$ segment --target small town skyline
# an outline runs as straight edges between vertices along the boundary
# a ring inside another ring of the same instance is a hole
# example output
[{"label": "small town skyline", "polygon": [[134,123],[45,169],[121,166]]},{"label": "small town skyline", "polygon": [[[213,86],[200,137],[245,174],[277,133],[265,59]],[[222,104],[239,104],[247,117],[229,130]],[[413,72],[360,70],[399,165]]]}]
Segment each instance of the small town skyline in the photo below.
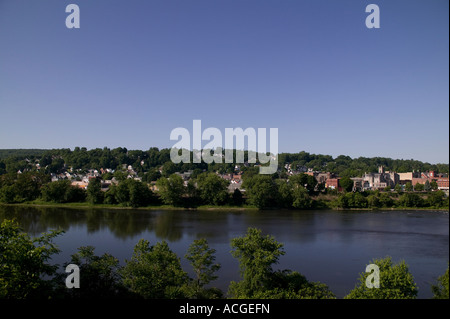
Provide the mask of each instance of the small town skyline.
[{"label": "small town skyline", "polygon": [[[228,182],[228,190],[231,194],[237,189],[246,192],[242,185],[244,171],[251,167],[260,167],[260,162],[253,163],[248,161],[231,163],[212,162],[212,171],[207,162],[196,163],[207,167],[203,168],[196,167],[191,161],[176,166],[169,158],[162,164],[150,167],[148,155],[142,151],[120,148],[119,151],[128,156],[131,152],[141,152],[133,164],[125,163],[115,165],[116,162],[110,159],[111,167],[106,167],[105,162],[96,164],[99,168],[88,167],[78,168],[66,163],[63,156],[57,154],[58,150],[51,150],[36,156],[22,156],[25,163],[24,169],[18,169],[18,174],[28,171],[43,171],[50,175],[52,183],[63,180],[69,180],[72,186],[87,189],[91,179],[101,179],[101,189],[106,192],[111,185],[118,185],[123,179],[131,179],[147,183],[152,191],[157,191],[156,180],[162,177],[167,177],[171,174],[175,174],[181,177],[186,187],[192,176],[205,172],[212,172]],[[442,190],[449,194],[449,181],[448,172],[439,172],[435,169],[423,170],[415,169],[405,172],[398,172],[394,170],[387,171],[385,165],[379,165],[376,172],[366,171],[351,175],[344,173],[345,177],[349,177],[353,184],[352,191],[383,190],[406,190],[408,183],[414,190],[417,184],[421,184],[419,190],[425,184],[429,189]],[[343,187],[340,183],[342,176],[328,167],[326,163],[320,167],[313,167],[304,161],[300,161],[295,158],[296,154],[286,154],[275,173],[281,179],[289,180],[290,176],[301,174],[312,176],[317,181],[316,190],[323,189],[342,191]],[[88,152],[87,148],[77,147],[74,152]],[[303,155],[313,157],[317,155],[307,153],[303,151]],[[112,152],[107,148],[103,148],[102,152]],[[104,153],[99,154],[97,160],[104,157]],[[58,166],[50,167],[54,162],[58,162]],[[152,177],[142,177],[152,172]],[[294,156],[293,160],[289,160],[289,156]],[[167,163],[172,164],[169,169]],[[190,156],[195,156],[193,151]],[[90,151],[95,153],[95,149]]]}]

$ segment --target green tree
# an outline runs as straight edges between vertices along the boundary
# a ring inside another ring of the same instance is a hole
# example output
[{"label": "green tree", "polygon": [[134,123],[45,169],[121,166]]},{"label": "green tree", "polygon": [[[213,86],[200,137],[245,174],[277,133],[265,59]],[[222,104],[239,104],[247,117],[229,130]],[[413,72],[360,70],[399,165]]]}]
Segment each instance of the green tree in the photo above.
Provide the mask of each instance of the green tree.
[{"label": "green tree", "polygon": [[120,204],[124,206],[135,207],[143,207],[147,206],[153,202],[153,195],[152,191],[148,188],[147,184],[142,182],[138,180],[131,179],[127,179],[120,182],[117,186],[111,187],[109,191],[105,195],[105,202],[113,204],[116,203]]},{"label": "green tree", "polygon": [[41,190],[42,197],[43,201],[60,203],[73,202],[83,202],[86,197],[86,193],[84,189],[72,186],[69,180],[62,180],[54,182],[45,184]]},{"label": "green tree", "polygon": [[293,194],[292,183],[290,183],[283,179],[277,179],[276,181],[278,197],[277,204],[280,207],[290,208],[292,207],[293,199]]},{"label": "green tree", "polygon": [[123,280],[123,284],[133,293],[140,297],[154,299],[166,299],[181,298],[185,297],[185,288],[188,283],[188,277],[181,267],[180,260],[170,249],[166,241],[160,242],[151,247],[147,240],[141,239],[136,245],[131,260],[127,260],[125,265],[122,269],[121,273]]},{"label": "green tree", "polygon": [[87,200],[92,204],[99,204],[103,203],[104,195],[101,189],[101,183],[100,179],[96,178],[92,178],[89,182],[87,189]]},{"label": "green tree", "polygon": [[447,269],[445,273],[437,279],[437,282],[431,286],[431,289],[433,293],[433,298],[436,299],[449,299],[449,267],[447,267]]},{"label": "green tree", "polygon": [[218,276],[214,274],[221,268],[221,264],[215,263],[215,249],[210,248],[206,239],[200,239],[194,241],[190,246],[185,257],[190,263],[193,268],[195,275],[192,286],[192,297],[197,298],[212,298],[219,292],[219,296],[223,295],[217,289],[205,289],[205,285],[209,284],[212,281],[216,280]]},{"label": "green tree", "polygon": [[177,206],[181,205],[183,201],[183,196],[186,191],[183,180],[180,176],[176,174],[171,174],[168,178],[162,177],[157,181],[156,185],[158,188],[158,192],[162,200],[165,204]]},{"label": "green tree", "polygon": [[38,198],[41,194],[40,190],[42,186],[50,181],[50,176],[46,175],[42,173],[32,172],[27,172],[19,174],[9,174],[1,176],[0,183],[0,201],[8,203],[19,203],[27,201],[32,201]]},{"label": "green tree", "polygon": [[336,297],[333,292],[329,289],[327,285],[319,282],[309,282],[306,277],[298,272],[289,270],[280,270],[272,273],[271,286],[269,289],[256,292],[253,298],[260,299],[335,299]]},{"label": "green tree", "polygon": [[294,185],[292,191],[292,195],[293,199],[292,206],[297,209],[309,209],[313,207],[313,201],[305,188],[299,185]]},{"label": "green tree", "polygon": [[222,205],[226,202],[229,197],[228,192],[228,188],[229,182],[214,173],[209,173],[205,172],[197,176],[196,180],[197,184],[198,193],[204,204],[217,205]]},{"label": "green tree", "polygon": [[390,194],[386,193],[382,193],[379,195],[379,199],[381,207],[385,207],[386,208],[392,207],[394,205],[394,201],[391,197]]},{"label": "green tree", "polygon": [[432,193],[428,194],[428,197],[426,201],[430,207],[439,208],[444,207],[448,207],[448,202],[449,204],[448,198],[442,190],[438,190],[440,191],[430,192]]},{"label": "green tree", "polygon": [[232,239],[231,244],[233,257],[238,258],[240,266],[242,280],[238,282],[231,281],[229,288],[229,293],[232,298],[319,298],[335,298],[334,294],[330,291],[326,285],[320,283],[310,282],[304,276],[297,272],[289,270],[275,271],[271,268],[273,264],[277,264],[280,256],[284,255],[283,244],[277,242],[273,237],[268,235],[263,236],[261,230],[254,228],[249,228],[245,237],[240,237]]},{"label": "green tree", "polygon": [[373,194],[372,194],[367,197],[367,199],[368,207],[373,208],[378,208],[382,207],[382,205],[378,196]]},{"label": "green tree", "polygon": [[270,285],[271,276],[273,272],[272,265],[278,263],[279,257],[285,254],[282,248],[283,244],[277,242],[273,237],[268,235],[263,236],[261,230],[254,228],[249,228],[245,237],[232,238],[231,245],[233,249],[231,252],[232,256],[239,259],[239,264],[242,281],[230,283],[229,292],[234,298],[251,298],[256,293],[262,290]]},{"label": "green tree", "polygon": [[307,189],[308,193],[313,193],[317,184],[317,181],[314,176],[309,175],[304,173],[300,173],[300,174],[293,175],[289,177],[289,182],[293,185],[301,186]]},{"label": "green tree", "polygon": [[177,167],[172,161],[168,161],[164,163],[162,170],[162,176],[167,177],[169,177],[177,171]]},{"label": "green tree", "polygon": [[414,186],[414,190],[417,191],[423,191],[424,189],[424,184],[418,183],[417,182]]},{"label": "green tree", "polygon": [[408,192],[409,192],[413,191],[413,187],[411,182],[407,182],[405,185],[405,191]]},{"label": "green tree", "polygon": [[353,180],[350,179],[350,177],[343,177],[339,180],[339,184],[343,189],[343,190],[347,192],[351,192],[353,189]]},{"label": "green tree", "polygon": [[432,190],[436,190],[438,189],[438,185],[436,181],[434,180],[430,183],[430,187],[431,185]]},{"label": "green tree", "polygon": [[59,252],[57,246],[52,242],[55,237],[62,233],[62,231],[52,231],[35,238],[30,238],[27,234],[23,233],[21,229],[15,221],[5,220],[0,224],[0,299],[18,299],[41,298],[51,298],[55,287],[54,279],[58,265],[52,265],[49,263],[53,255]]},{"label": "green tree", "polygon": [[398,201],[398,205],[404,207],[413,207],[411,208],[418,207],[423,207],[424,205],[424,201],[418,194],[412,193],[404,193],[404,194],[400,196]]},{"label": "green tree", "polygon": [[334,204],[336,206],[340,208],[366,208],[368,205],[368,200],[362,194],[358,192],[354,193],[353,192],[349,192],[344,194],[339,194]]},{"label": "green tree", "polygon": [[[78,252],[72,255],[70,264],[74,264],[78,266],[80,270],[80,288],[76,289],[67,289],[64,287],[61,288],[64,297],[89,299],[94,298],[114,298],[126,296],[126,291],[121,282],[120,269],[119,260],[111,255],[106,253],[101,256],[97,256],[94,252],[95,248],[91,246],[87,246],[78,248]],[[61,277],[65,278],[68,275],[63,273]]]},{"label": "green tree", "polygon": [[260,209],[272,206],[274,205],[278,196],[277,193],[277,189],[276,185],[272,179],[271,176],[258,174],[244,180],[242,187],[246,190],[246,194],[248,198],[248,202],[253,205]]},{"label": "green tree", "polygon": [[366,280],[371,273],[369,272],[360,273],[359,283],[355,287],[344,299],[415,299],[417,295],[418,291],[416,284],[412,275],[409,271],[407,264],[403,261],[402,261],[394,265],[390,256],[383,259],[375,259],[370,263],[379,266],[379,288],[368,288],[366,284]]}]

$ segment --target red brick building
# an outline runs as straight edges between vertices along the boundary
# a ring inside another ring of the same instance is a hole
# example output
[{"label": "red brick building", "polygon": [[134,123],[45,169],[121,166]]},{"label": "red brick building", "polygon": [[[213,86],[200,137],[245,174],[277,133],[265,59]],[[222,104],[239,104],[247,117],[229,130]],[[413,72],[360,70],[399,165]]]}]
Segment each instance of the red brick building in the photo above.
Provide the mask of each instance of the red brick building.
[{"label": "red brick building", "polygon": [[438,189],[447,190],[449,190],[449,178],[447,177],[441,177],[436,180],[438,187]]},{"label": "red brick building", "polygon": [[326,180],[325,186],[326,188],[335,189],[339,191],[342,191],[342,187],[339,184],[339,179],[341,178],[330,178]]}]

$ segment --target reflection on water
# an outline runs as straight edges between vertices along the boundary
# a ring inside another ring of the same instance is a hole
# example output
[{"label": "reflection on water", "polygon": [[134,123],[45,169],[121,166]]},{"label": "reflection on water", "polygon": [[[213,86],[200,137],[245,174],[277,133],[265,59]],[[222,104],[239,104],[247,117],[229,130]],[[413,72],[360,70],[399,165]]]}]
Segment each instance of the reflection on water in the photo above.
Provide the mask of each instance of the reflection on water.
[{"label": "reflection on water", "polygon": [[273,235],[280,242],[284,243],[286,255],[281,258],[278,268],[285,268],[299,271],[311,280],[325,282],[339,298],[348,293],[354,286],[359,275],[373,258],[392,256],[395,261],[405,259],[419,287],[419,298],[431,297],[430,284],[448,268],[449,222],[448,212],[410,211],[369,212],[341,211],[290,211],[284,210],[262,211],[234,211],[220,210],[198,211],[154,211],[123,209],[92,209],[0,206],[0,219],[16,219],[24,230],[34,236],[52,229],[63,229],[66,233],[56,241],[62,252],[55,262],[62,263],[81,246],[91,245],[97,248],[96,253],[108,252],[122,261],[129,258],[135,245],[140,238],[145,238],[152,242],[166,240],[182,260],[183,267],[190,267],[183,258],[190,243],[197,238],[206,238],[212,247],[217,250],[217,259],[222,265],[216,285],[226,292],[229,280],[238,280],[238,264],[230,255],[230,239],[245,234],[248,227],[259,227],[264,233]]}]

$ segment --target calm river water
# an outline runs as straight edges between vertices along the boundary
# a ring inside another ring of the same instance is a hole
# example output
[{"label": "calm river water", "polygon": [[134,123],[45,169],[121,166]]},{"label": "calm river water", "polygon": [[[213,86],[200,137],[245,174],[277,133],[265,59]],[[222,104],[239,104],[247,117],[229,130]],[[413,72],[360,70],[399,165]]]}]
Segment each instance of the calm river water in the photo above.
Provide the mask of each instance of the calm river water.
[{"label": "calm river water", "polygon": [[394,262],[405,260],[419,288],[419,299],[432,297],[430,286],[447,269],[449,257],[449,212],[435,211],[262,211],[153,211],[118,209],[34,208],[30,207],[0,207],[0,220],[16,218],[26,232],[34,236],[52,229],[62,228],[66,232],[54,240],[62,252],[54,258],[54,262],[60,264],[70,261],[70,255],[76,252],[78,247],[90,245],[96,247],[96,254],[110,253],[122,262],[130,258],[135,244],[142,238],[149,240],[151,244],[164,240],[168,242],[170,247],[181,259],[183,268],[191,274],[190,267],[184,256],[189,245],[197,238],[206,238],[212,248],[217,250],[216,259],[222,266],[214,285],[226,292],[230,280],[239,280],[238,262],[230,254],[230,239],[246,234],[247,227],[257,227],[267,234],[273,235],[277,241],[284,243],[285,255],[280,257],[280,263],[274,268],[295,270],[306,276],[308,280],[324,282],[340,299],[354,288],[360,273],[365,271],[365,266],[375,258],[391,256]]}]

